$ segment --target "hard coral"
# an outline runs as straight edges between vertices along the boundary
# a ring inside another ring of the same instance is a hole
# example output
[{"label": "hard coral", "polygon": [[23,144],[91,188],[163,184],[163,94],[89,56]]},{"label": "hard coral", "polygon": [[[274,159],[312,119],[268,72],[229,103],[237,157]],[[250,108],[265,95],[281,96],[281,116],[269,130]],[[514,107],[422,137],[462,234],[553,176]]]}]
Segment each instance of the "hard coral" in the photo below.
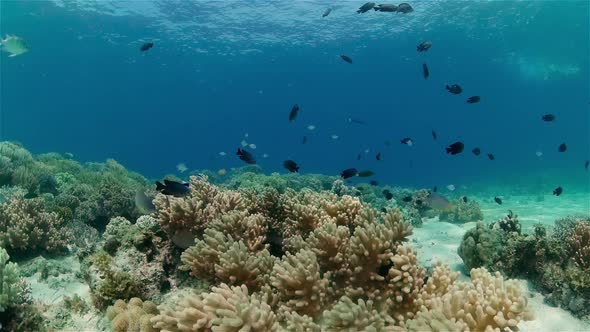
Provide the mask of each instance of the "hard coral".
[{"label": "hard coral", "polygon": [[115,332],[155,332],[160,330],[155,328],[154,328],[150,320],[158,314],[159,312],[155,304],[150,301],[143,301],[138,298],[131,298],[127,304],[122,300],[117,300],[114,305],[107,308],[106,317],[111,323],[112,330]]}]

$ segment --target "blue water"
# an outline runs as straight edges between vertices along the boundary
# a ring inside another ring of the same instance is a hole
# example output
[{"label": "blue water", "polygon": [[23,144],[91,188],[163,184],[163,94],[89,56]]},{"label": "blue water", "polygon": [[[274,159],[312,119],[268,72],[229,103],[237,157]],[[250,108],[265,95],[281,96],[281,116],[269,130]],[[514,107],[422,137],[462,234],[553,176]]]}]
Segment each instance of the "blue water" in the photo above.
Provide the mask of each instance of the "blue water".
[{"label": "blue water", "polygon": [[[301,165],[301,172],[335,174],[348,167],[374,170],[380,183],[425,186],[481,182],[512,184],[542,178],[548,186],[569,185],[589,190],[589,174],[582,165],[590,156],[589,3],[585,1],[412,2],[415,12],[407,15],[371,12],[360,15],[354,12],[364,1],[274,1],[186,1],[102,1],[92,4],[82,1],[1,1],[0,33],[18,35],[26,40],[31,52],[10,59],[5,52],[0,58],[1,81],[0,140],[16,140],[35,153],[69,152],[83,162],[114,158],[127,167],[155,178],[175,171],[176,164],[183,162],[191,169],[227,169],[244,165],[234,154],[243,139],[258,146],[252,151],[265,172],[282,171],[282,160],[293,159]],[[446,155],[443,147],[458,140],[465,142],[465,153],[455,156]],[[289,124],[288,113],[295,102],[302,107],[296,122]],[[449,94],[443,86],[457,82],[465,90],[458,96]],[[427,39],[434,43],[427,53],[416,53],[416,45]],[[144,54],[138,50],[142,43],[153,40],[155,47]],[[544,113],[555,113],[557,121],[549,124],[540,120]],[[430,68],[430,79],[423,79],[421,65],[425,60]],[[472,105],[465,102],[470,95],[481,95],[481,103]],[[412,148],[398,143],[404,137],[413,137]],[[352,57],[354,64],[347,64],[338,57],[341,53]],[[347,122],[349,117],[365,120],[364,126]],[[476,158],[469,151],[478,145],[483,154]],[[568,152],[558,154],[557,147],[565,141]],[[327,18],[320,16],[330,5],[334,10]],[[495,161],[486,160],[488,151],[497,156]],[[375,153],[382,152],[383,161],[375,161]],[[431,137],[432,128],[439,134],[436,142]],[[307,145],[300,144],[304,135],[309,136]],[[315,124],[314,132],[305,128]],[[355,160],[359,152],[364,160]]]}]

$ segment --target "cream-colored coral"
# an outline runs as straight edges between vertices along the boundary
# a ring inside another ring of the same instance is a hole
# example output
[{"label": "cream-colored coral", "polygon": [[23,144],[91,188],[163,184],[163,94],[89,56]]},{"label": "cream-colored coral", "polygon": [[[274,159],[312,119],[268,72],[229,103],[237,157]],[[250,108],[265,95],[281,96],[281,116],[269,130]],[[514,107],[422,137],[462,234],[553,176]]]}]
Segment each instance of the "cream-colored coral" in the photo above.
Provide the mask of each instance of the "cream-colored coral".
[{"label": "cream-colored coral", "polygon": [[271,279],[271,284],[278,291],[280,299],[280,304],[284,310],[290,311],[294,311],[302,315],[307,315],[313,318],[317,316],[322,310],[326,297],[326,292],[328,283],[327,279],[322,278],[316,256],[311,250],[304,249],[299,251],[296,255],[288,253],[282,258],[280,262],[275,263]]},{"label": "cream-colored coral", "polygon": [[269,276],[274,264],[275,258],[266,250],[258,252],[250,252],[243,242],[238,242],[233,242],[227,250],[219,255],[219,263],[215,265],[215,275],[218,280],[229,285],[243,285],[247,286],[249,290],[256,291],[263,285],[269,282]]},{"label": "cream-colored coral", "polygon": [[[471,283],[455,283],[447,293],[441,296],[433,296],[427,295],[428,299],[424,300],[419,319],[406,322],[407,326],[419,326],[424,324],[426,320],[435,320],[442,324],[441,312],[453,324],[459,326],[466,325],[469,331],[503,331],[509,328],[515,328],[521,320],[531,320],[534,317],[527,306],[527,299],[517,281],[511,280],[505,281],[499,272],[491,274],[483,268],[471,269]],[[435,288],[439,290],[446,288],[445,284],[449,283],[449,278],[439,286]],[[438,272],[445,273],[442,269]],[[449,277],[451,281],[454,277]],[[441,280],[446,278],[438,278]]]},{"label": "cream-colored coral", "polygon": [[282,325],[284,325],[283,332],[320,332],[321,330],[320,325],[316,324],[311,317],[305,315],[301,316],[296,312],[285,311],[283,315]]},{"label": "cream-colored coral", "polygon": [[344,226],[338,226],[334,223],[330,222],[324,224],[313,231],[301,247],[306,247],[315,253],[322,272],[323,273],[330,271],[335,272],[341,272],[346,268],[347,260],[347,249],[349,245],[350,232],[348,228]]},{"label": "cream-colored coral", "polygon": [[256,332],[270,332],[278,330],[278,319],[266,301],[265,296],[253,295],[248,296],[248,290],[246,286],[236,287],[230,287],[224,283],[218,287],[214,287],[212,292],[194,296],[189,296],[179,303],[175,310],[163,309],[160,314],[151,320],[155,328],[159,328],[163,332],[170,332],[185,331],[198,332],[202,331],[227,332],[249,331]]},{"label": "cream-colored coral", "polygon": [[187,249],[182,253],[181,258],[182,264],[181,269],[186,270],[190,270],[192,275],[196,277],[211,280],[215,277],[215,266],[219,261],[219,256],[224,252],[228,251],[233,241],[231,237],[224,235],[222,232],[209,228],[204,231],[205,233],[203,239],[198,241],[195,245]]},{"label": "cream-colored coral", "polygon": [[266,248],[266,235],[268,228],[268,222],[264,215],[258,213],[256,214],[251,214],[247,211],[232,211],[223,215],[211,222],[210,227],[219,231],[225,234],[228,234],[235,238],[238,238],[245,243],[250,251],[258,251]]},{"label": "cream-colored coral", "polygon": [[360,331],[384,331],[386,322],[391,320],[387,315],[381,313],[373,307],[372,301],[365,301],[360,299],[355,303],[349,298],[345,296],[330,310],[326,311],[323,316],[324,326],[324,331],[331,332],[340,332],[347,331],[351,332]]},{"label": "cream-colored coral", "polygon": [[111,326],[114,332],[155,332],[160,330],[153,327],[150,321],[158,312],[153,302],[149,301],[145,301],[145,302],[138,298],[131,298],[127,304],[121,300],[116,301],[114,305],[107,308],[106,318],[111,321]]},{"label": "cream-colored coral", "polygon": [[355,219],[360,211],[362,207],[362,205],[359,198],[354,197],[346,195],[339,197],[335,195],[328,195],[327,200],[323,203],[323,207],[326,212],[332,219],[332,221],[338,225],[348,226],[352,224]]}]

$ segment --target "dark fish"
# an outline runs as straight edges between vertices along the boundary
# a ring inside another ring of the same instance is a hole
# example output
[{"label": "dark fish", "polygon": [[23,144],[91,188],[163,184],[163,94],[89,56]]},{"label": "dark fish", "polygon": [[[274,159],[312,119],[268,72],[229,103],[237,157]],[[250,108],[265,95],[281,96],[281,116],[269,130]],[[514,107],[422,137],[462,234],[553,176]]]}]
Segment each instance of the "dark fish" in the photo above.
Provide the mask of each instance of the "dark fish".
[{"label": "dark fish", "polygon": [[346,62],[350,64],[354,63],[353,62],[351,58],[345,55],[340,55],[341,59]]},{"label": "dark fish", "polygon": [[413,12],[413,8],[407,3],[402,3],[398,5],[397,12],[399,12],[405,14],[412,12]]},{"label": "dark fish", "polygon": [[450,202],[443,196],[439,194],[432,192],[428,195],[428,196],[426,200],[426,205],[427,205],[431,208],[439,210],[444,210],[450,207]]},{"label": "dark fish", "polygon": [[40,196],[36,193],[32,192],[28,192],[22,197],[26,199],[32,199],[37,198]]},{"label": "dark fish", "polygon": [[467,203],[468,202],[468,198],[465,196],[463,196],[462,199],[464,203]]},{"label": "dark fish", "polygon": [[375,3],[373,2],[368,2],[363,5],[357,10],[357,13],[364,13],[370,10],[375,7]]},{"label": "dark fish", "polygon": [[380,161],[381,159],[382,161],[382,155],[380,152],[376,154],[376,160]]},{"label": "dark fish", "polygon": [[156,190],[161,193],[165,195],[171,195],[177,197],[183,197],[189,194],[190,190],[189,183],[183,182],[179,182],[171,180],[164,179],[164,184],[156,180]]},{"label": "dark fish", "polygon": [[284,239],[281,233],[275,229],[269,228],[266,235],[266,239],[263,243],[268,244],[268,248],[269,252],[272,256],[279,257],[279,258],[284,256],[285,252],[283,249],[283,243]]},{"label": "dark fish", "polygon": [[239,147],[236,154],[240,157],[238,158],[248,164],[256,164],[256,161],[252,154],[249,152],[240,148]]},{"label": "dark fish", "polygon": [[353,168],[348,168],[350,169],[346,169],[341,172],[340,175],[343,179],[347,179],[356,176],[358,173],[357,169]]},{"label": "dark fish", "polygon": [[365,124],[365,121],[359,119],[353,118],[348,118],[348,122],[350,123],[361,124]]},{"label": "dark fish", "polygon": [[292,108],[289,114],[289,122],[291,122],[295,121],[296,118],[300,109],[301,108],[297,105],[299,104],[295,104]]},{"label": "dark fish", "polygon": [[464,148],[464,144],[462,142],[458,141],[450,145],[446,148],[446,153],[448,154],[455,155],[460,153],[463,152]]},{"label": "dark fish", "polygon": [[555,120],[556,119],[555,115],[551,114],[546,114],[542,116],[542,120],[547,122],[551,122]]},{"label": "dark fish", "polygon": [[329,9],[326,9],[324,13],[323,12],[322,17],[326,17],[331,13],[332,9],[331,8],[327,8]]},{"label": "dark fish", "polygon": [[409,145],[407,146],[412,146],[413,144],[413,142],[411,138],[407,137],[405,138],[404,138],[399,142],[402,144]]},{"label": "dark fish", "polygon": [[495,156],[493,154],[489,153],[487,153],[488,159],[491,160],[495,160]]},{"label": "dark fish", "polygon": [[378,274],[382,277],[387,277],[391,268],[394,266],[394,263],[390,258],[387,263],[387,264],[379,266],[377,273]]},{"label": "dark fish", "polygon": [[388,212],[386,208],[384,207],[382,207],[381,210],[381,212],[386,213]]},{"label": "dark fish", "polygon": [[295,161],[291,160],[287,160],[283,162],[283,166],[290,172],[294,173],[299,171],[299,167]]},{"label": "dark fish", "polygon": [[563,190],[564,189],[560,186],[558,187],[557,188],[553,190],[553,195],[558,196],[560,196],[562,194]]},{"label": "dark fish", "polygon": [[462,92],[462,88],[457,84],[454,84],[450,86],[448,85],[446,85],[446,88],[450,93],[455,94],[460,94]]},{"label": "dark fish", "polygon": [[140,47],[140,51],[144,52],[149,50],[150,49],[154,46],[154,43],[150,42],[146,43],[145,43]]},{"label": "dark fish", "polygon": [[370,177],[376,174],[374,172],[369,170],[364,170],[366,171],[362,171],[357,174],[358,177]]},{"label": "dark fish", "polygon": [[415,201],[416,205],[422,205],[423,201],[422,203],[422,200],[418,199],[416,200]]},{"label": "dark fish", "polygon": [[434,186],[433,191],[433,192],[437,192],[437,188],[438,190],[437,186]]},{"label": "dark fish", "polygon": [[565,152],[567,149],[567,147],[565,143],[563,143],[558,147],[558,151],[561,152]]},{"label": "dark fish", "polygon": [[588,170],[590,163],[590,162],[588,159],[585,163],[584,168],[585,166],[585,170]]},{"label": "dark fish", "polygon": [[497,204],[502,205],[502,199],[496,196],[495,198],[494,196],[494,200]]},{"label": "dark fish", "polygon": [[427,79],[429,76],[429,69],[426,63],[424,62],[422,66],[423,70],[423,75],[424,79]]},{"label": "dark fish", "polygon": [[412,197],[408,195],[408,196],[403,197],[402,200],[404,202],[410,202],[412,201]]},{"label": "dark fish", "polygon": [[433,44],[429,41],[425,41],[421,43],[417,46],[417,51],[420,52],[424,52],[429,50],[432,45]]},{"label": "dark fish", "polygon": [[307,136],[303,136],[302,140],[302,144],[306,144],[307,142]]},{"label": "dark fish", "polygon": [[480,100],[480,96],[472,96],[467,99],[467,103],[473,104],[474,103],[478,103]]},{"label": "dark fish", "polygon": [[378,186],[379,182],[378,184],[378,181],[374,180],[372,180],[368,183],[372,186]]},{"label": "dark fish", "polygon": [[386,199],[387,200],[391,200],[393,198],[393,194],[389,191],[390,190],[384,189],[382,192],[384,196]]},{"label": "dark fish", "polygon": [[437,138],[437,133],[433,130],[431,131],[433,139],[436,140]]},{"label": "dark fish", "polygon": [[480,148],[478,147],[477,147],[473,149],[472,152],[474,155],[479,156],[481,152]]},{"label": "dark fish", "polygon": [[360,152],[357,156],[357,160],[361,160],[361,155]]},{"label": "dark fish", "polygon": [[380,4],[372,8],[376,11],[387,12],[396,12],[397,10],[397,6],[393,4]]}]

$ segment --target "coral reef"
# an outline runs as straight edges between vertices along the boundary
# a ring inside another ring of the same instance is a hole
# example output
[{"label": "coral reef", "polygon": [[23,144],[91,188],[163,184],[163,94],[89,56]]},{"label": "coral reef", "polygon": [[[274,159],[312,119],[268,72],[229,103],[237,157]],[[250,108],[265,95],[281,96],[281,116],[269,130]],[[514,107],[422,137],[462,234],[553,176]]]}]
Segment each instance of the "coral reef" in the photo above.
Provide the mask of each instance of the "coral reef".
[{"label": "coral reef", "polygon": [[476,201],[472,200],[466,202],[462,199],[458,199],[451,202],[451,208],[441,211],[439,217],[440,221],[446,221],[454,223],[463,223],[470,222],[479,221],[483,220],[483,214],[479,205]]},{"label": "coral reef", "polygon": [[128,303],[122,300],[117,300],[113,305],[108,307],[106,313],[106,318],[110,321],[111,325],[112,331],[117,332],[156,332],[160,330],[153,327],[150,320],[159,313],[155,304],[150,301],[143,301],[139,298],[134,297],[130,299]]}]

